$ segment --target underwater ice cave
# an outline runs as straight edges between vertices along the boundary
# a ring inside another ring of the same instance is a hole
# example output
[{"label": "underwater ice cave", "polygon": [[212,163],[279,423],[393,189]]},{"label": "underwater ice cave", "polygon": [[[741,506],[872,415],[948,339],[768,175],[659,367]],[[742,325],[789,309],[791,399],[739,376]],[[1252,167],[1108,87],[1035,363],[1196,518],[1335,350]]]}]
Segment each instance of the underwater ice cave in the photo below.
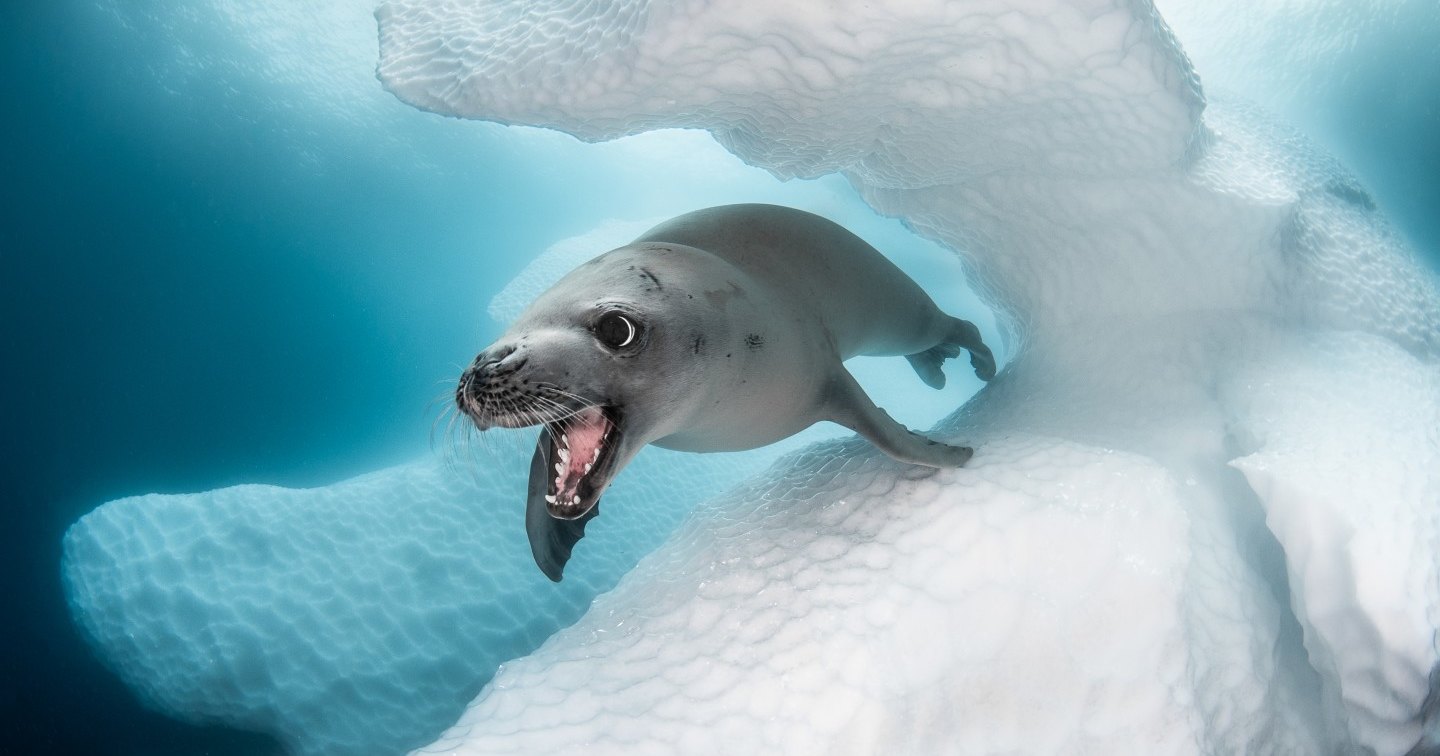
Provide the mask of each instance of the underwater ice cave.
[{"label": "underwater ice cave", "polygon": [[146,705],[181,720],[269,734],[295,755],[413,753],[1440,754],[1440,292],[1434,266],[1391,222],[1373,192],[1266,100],[1325,87],[1366,34],[1437,20],[1425,3],[1141,0],[612,0],[389,0],[307,6],[307,13],[236,1],[202,10],[208,34],[247,33],[239,59],[290,83],[293,101],[326,104],[311,141],[370,128],[390,139],[354,153],[423,185],[407,165],[476,164],[458,145],[483,133],[510,174],[475,175],[497,198],[520,189],[524,173],[553,174],[628,211],[557,218],[538,195],[511,222],[538,229],[510,238],[501,217],[478,229],[464,207],[446,208],[425,222],[473,241],[489,269],[459,290],[475,304],[451,320],[474,350],[561,274],[677,211],[731,200],[800,205],[846,225],[897,261],[954,313],[976,320],[1003,360],[999,377],[985,386],[952,363],[950,389],[931,393],[898,361],[858,365],[856,375],[905,423],[976,447],[966,467],[936,471],[896,463],[846,432],[822,427],[779,446],[731,455],[645,450],[614,487],[558,585],[538,573],[525,543],[521,510],[530,455],[523,431],[350,478],[309,488],[243,484],[196,493],[129,496],[99,506],[68,529],[61,568],[70,611],[96,653]]}]

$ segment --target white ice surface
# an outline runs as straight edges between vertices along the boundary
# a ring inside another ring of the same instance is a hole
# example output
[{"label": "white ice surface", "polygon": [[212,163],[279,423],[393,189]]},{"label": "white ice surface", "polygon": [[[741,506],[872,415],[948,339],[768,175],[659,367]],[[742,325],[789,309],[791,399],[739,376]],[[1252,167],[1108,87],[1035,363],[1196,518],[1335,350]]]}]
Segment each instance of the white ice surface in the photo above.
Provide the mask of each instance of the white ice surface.
[{"label": "white ice surface", "polygon": [[295,754],[394,754],[422,744],[456,716],[501,662],[529,652],[558,628],[572,622],[701,500],[764,468],[776,451],[702,457],[648,449],[611,488],[560,584],[552,584],[535,569],[524,530],[522,508],[534,432],[477,453],[461,467],[430,459],[310,490],[248,484],[194,495],[148,495],[112,501],[81,519],[66,533],[63,572],[69,601],[87,637],[126,683],[157,709],[192,722],[217,723],[274,734]]},{"label": "white ice surface", "polygon": [[1436,356],[1440,351],[1440,304],[1434,277],[1385,223],[1361,186],[1299,138],[1242,105],[1206,105],[1190,63],[1150,3],[1125,0],[658,3],[469,3],[390,0],[379,9],[382,82],[406,102],[451,115],[551,127],[594,141],[674,125],[705,129],[744,160],[787,177],[843,172],[873,206],[957,251],[1025,347],[1002,376],[940,428],[978,446],[969,468],[918,478],[856,444],[823,446],[792,459],[784,472],[704,507],[573,626],[501,671],[433,752],[652,752],[1403,753],[1422,738],[1429,677],[1437,662]]},{"label": "white ice surface", "polygon": [[[1440,572],[1414,567],[1432,563],[1440,545],[1435,512],[1440,496],[1440,372],[1386,341],[1355,333],[1311,335],[1295,341],[1270,345],[1221,384],[1221,397],[1233,410],[1231,431],[1243,456],[1233,460],[1261,501],[1267,524],[1285,551],[1289,582],[1312,662],[1328,682],[1323,701],[1327,721],[1344,724],[1379,753],[1402,753],[1417,741],[1418,722],[1408,722],[1415,702],[1425,698],[1435,657],[1435,633],[1440,624]],[[1384,455],[1357,455],[1357,449],[1385,449]]]}]

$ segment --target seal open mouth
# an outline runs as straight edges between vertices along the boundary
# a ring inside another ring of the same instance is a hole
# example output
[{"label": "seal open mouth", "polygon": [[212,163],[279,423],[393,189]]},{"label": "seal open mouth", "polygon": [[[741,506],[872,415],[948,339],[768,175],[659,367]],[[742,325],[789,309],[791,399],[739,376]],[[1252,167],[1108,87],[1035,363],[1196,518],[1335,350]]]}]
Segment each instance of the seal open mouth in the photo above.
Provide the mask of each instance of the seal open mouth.
[{"label": "seal open mouth", "polygon": [[551,517],[569,520],[581,517],[595,505],[612,477],[616,449],[619,445],[620,416],[617,409],[609,406],[588,406],[561,420],[546,423],[538,444],[544,455],[548,480],[544,500]]}]

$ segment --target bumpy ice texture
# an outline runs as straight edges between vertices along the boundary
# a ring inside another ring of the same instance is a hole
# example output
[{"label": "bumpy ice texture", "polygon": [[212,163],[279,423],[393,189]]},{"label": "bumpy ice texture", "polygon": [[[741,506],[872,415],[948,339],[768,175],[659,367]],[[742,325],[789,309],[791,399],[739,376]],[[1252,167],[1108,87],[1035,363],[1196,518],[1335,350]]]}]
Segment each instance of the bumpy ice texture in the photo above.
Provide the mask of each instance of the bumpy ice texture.
[{"label": "bumpy ice texture", "polygon": [[152,706],[188,721],[222,724],[274,734],[295,754],[380,754],[400,752],[425,743],[456,716],[502,662],[533,650],[555,630],[577,619],[595,595],[609,588],[698,501],[763,468],[774,455],[766,452],[705,458],[660,450],[647,450],[612,488],[563,584],[552,584],[534,566],[522,522],[529,449],[503,445],[463,471],[435,459],[384,470],[330,486],[301,490],[251,484],[191,495],[150,495],[112,501],[79,520],[66,535],[63,571],[69,602],[85,633],[113,669]]},{"label": "bumpy ice texture", "polygon": [[1431,696],[1440,608],[1436,566],[1440,304],[1434,277],[1388,227],[1361,186],[1299,138],[1242,105],[1207,104],[1187,58],[1150,3],[1139,0],[734,2],[500,3],[391,0],[380,7],[381,79],[402,100],[449,115],[552,127],[592,141],[671,126],[706,129],[742,159],[786,177],[842,172],[874,207],[957,251],[1024,347],[1008,370],[938,429],[978,446],[969,468],[930,474],[893,465],[859,444],[833,444],[792,456],[783,470],[704,507],[575,624],[497,674],[458,723],[426,752],[782,752],[1399,753],[1440,749]]}]

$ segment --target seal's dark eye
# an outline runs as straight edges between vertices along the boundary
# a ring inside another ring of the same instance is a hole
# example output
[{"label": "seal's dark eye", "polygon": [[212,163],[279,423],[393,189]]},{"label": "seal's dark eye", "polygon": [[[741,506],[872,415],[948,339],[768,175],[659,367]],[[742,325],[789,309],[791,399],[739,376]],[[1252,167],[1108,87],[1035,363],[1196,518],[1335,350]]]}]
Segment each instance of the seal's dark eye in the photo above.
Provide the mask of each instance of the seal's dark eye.
[{"label": "seal's dark eye", "polygon": [[624,314],[612,311],[602,315],[595,325],[594,332],[598,340],[605,345],[613,349],[620,349],[634,345],[639,334],[639,330],[633,321]]}]

